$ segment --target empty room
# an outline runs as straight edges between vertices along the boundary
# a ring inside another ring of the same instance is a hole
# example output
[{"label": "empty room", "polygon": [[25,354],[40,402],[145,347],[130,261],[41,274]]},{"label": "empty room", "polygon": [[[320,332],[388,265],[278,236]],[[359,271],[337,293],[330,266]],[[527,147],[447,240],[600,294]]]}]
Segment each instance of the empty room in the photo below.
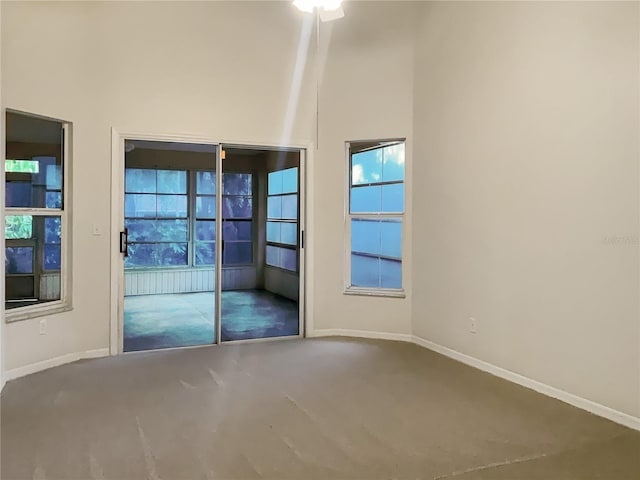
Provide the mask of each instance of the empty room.
[{"label": "empty room", "polygon": [[0,146],[5,179],[2,195],[5,267],[0,343],[0,476],[3,480],[378,479],[589,479],[638,480],[640,471],[640,1],[545,2],[296,0],[264,1],[1,1],[0,6]]}]

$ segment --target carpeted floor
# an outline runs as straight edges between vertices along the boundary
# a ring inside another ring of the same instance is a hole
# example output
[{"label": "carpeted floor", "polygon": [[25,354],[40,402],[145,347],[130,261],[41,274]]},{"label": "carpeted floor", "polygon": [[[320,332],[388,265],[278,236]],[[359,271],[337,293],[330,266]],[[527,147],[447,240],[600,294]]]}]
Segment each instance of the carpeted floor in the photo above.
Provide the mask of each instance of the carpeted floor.
[{"label": "carpeted floor", "polygon": [[[213,292],[151,295],[125,297],[124,310],[124,352],[211,344],[215,342],[214,307],[215,297]],[[222,309],[221,336],[223,341],[289,336],[298,334],[298,303],[264,290],[222,291]]]},{"label": "carpeted floor", "polygon": [[143,353],[74,363],[9,382],[2,393],[1,430],[2,479],[164,479],[497,479],[576,479],[637,480],[640,476],[640,434],[575,408],[458,363],[409,343],[331,338],[232,345]]}]

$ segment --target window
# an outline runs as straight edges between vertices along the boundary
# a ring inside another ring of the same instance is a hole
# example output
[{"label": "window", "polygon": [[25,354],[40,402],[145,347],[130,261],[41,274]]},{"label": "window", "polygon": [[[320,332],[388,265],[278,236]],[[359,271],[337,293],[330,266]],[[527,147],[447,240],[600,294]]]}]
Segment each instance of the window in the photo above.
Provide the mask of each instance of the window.
[{"label": "window", "polygon": [[65,250],[69,240],[68,221],[69,203],[65,196],[67,163],[66,152],[68,123],[15,112],[6,112],[5,206],[5,307],[8,321],[69,309],[70,296],[69,263]]},{"label": "window", "polygon": [[[204,170],[168,170],[140,168],[125,168],[125,226],[128,230],[129,254],[125,259],[125,266],[129,268],[162,268],[196,266],[202,267],[215,265],[216,231],[216,172]],[[252,220],[253,214],[252,174],[230,173],[223,175],[223,265],[253,264]]]},{"label": "window", "polygon": [[352,142],[348,144],[349,182],[348,220],[347,225],[349,239],[347,293],[402,292],[402,236],[404,213],[404,178],[405,144],[400,140],[379,142]]},{"label": "window", "polygon": [[162,170],[129,168],[125,172],[125,226],[128,230],[129,254],[125,259],[125,267],[183,266],[188,264],[187,172],[183,170]]},{"label": "window", "polygon": [[252,197],[252,175],[241,173],[224,173],[223,181],[222,213],[223,217],[222,234],[223,240],[222,251],[223,264],[234,265],[251,264],[253,260],[252,221],[253,210]]},{"label": "window", "polygon": [[266,237],[267,241],[266,252],[266,264],[272,266],[296,272],[297,268],[298,220],[298,167],[268,173],[267,221]]},{"label": "window", "polygon": [[194,262],[196,266],[213,265],[215,260],[216,224],[216,174],[212,171],[198,171],[196,174],[196,197],[195,220],[195,258]]}]

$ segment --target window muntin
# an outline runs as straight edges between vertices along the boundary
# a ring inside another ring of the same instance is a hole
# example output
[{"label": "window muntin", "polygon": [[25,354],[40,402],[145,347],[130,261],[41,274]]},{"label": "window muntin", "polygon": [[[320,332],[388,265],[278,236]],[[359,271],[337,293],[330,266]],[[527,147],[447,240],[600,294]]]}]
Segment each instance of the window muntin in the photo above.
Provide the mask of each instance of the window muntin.
[{"label": "window muntin", "polygon": [[404,211],[404,141],[386,142],[353,142],[349,144],[349,202],[348,206],[350,245],[348,257],[350,277],[347,282],[347,290],[402,290],[402,231]]},{"label": "window muntin", "polygon": [[266,238],[267,242],[266,251],[266,264],[272,266],[296,272],[298,268],[297,262],[298,228],[298,167],[268,173],[267,219]]}]

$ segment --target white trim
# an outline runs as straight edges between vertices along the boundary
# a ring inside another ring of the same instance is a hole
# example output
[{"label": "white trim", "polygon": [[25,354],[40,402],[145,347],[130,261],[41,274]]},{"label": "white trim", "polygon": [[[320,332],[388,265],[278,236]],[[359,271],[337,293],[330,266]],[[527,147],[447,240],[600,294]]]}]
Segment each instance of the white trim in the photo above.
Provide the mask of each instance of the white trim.
[{"label": "white trim", "polygon": [[314,330],[314,287],[315,281],[313,273],[314,271],[314,257],[313,253],[314,237],[310,232],[312,232],[314,223],[314,188],[313,183],[310,179],[314,179],[314,145],[310,145],[304,151],[305,160],[304,165],[304,178],[300,180],[304,185],[305,192],[303,198],[305,203],[304,236],[304,291],[300,292],[304,298],[304,319],[303,330],[299,332],[302,336],[309,336]]},{"label": "white trim", "polygon": [[374,289],[355,287],[349,287],[342,292],[346,295],[365,296],[383,297],[396,298],[406,298],[406,294],[404,289]]},{"label": "white trim", "polygon": [[[215,249],[214,253],[215,257],[214,273],[215,277],[214,308],[214,317],[213,319],[216,333],[214,344],[218,345],[222,343],[222,310],[223,254],[222,247],[224,243],[223,236],[223,202],[224,190],[223,186],[224,164],[226,157],[224,149],[224,145],[220,143],[216,147],[215,172],[216,177],[215,196],[216,211],[215,216]],[[197,212],[193,211],[188,214],[194,217],[197,223]],[[252,219],[251,223],[253,229],[255,224]],[[195,194],[197,199],[197,184]],[[253,219],[253,208],[252,210],[252,217]]]},{"label": "white trim", "polygon": [[88,350],[88,351],[72,353],[56,357],[6,371],[3,380],[4,382],[16,379],[21,377],[66,364],[80,360],[99,358],[109,356],[109,348],[100,348],[102,349]]},{"label": "white trim", "polygon": [[372,331],[349,329],[331,328],[333,329],[319,329],[309,332],[308,337],[317,337],[338,336],[360,338],[379,339],[408,342],[413,342],[413,337],[411,334],[395,333]]},{"label": "white trim", "polygon": [[640,418],[616,410],[598,403],[570,393],[489,363],[414,335],[413,343],[460,362],[543,394],[562,401],[576,407],[630,428],[640,431]]}]

